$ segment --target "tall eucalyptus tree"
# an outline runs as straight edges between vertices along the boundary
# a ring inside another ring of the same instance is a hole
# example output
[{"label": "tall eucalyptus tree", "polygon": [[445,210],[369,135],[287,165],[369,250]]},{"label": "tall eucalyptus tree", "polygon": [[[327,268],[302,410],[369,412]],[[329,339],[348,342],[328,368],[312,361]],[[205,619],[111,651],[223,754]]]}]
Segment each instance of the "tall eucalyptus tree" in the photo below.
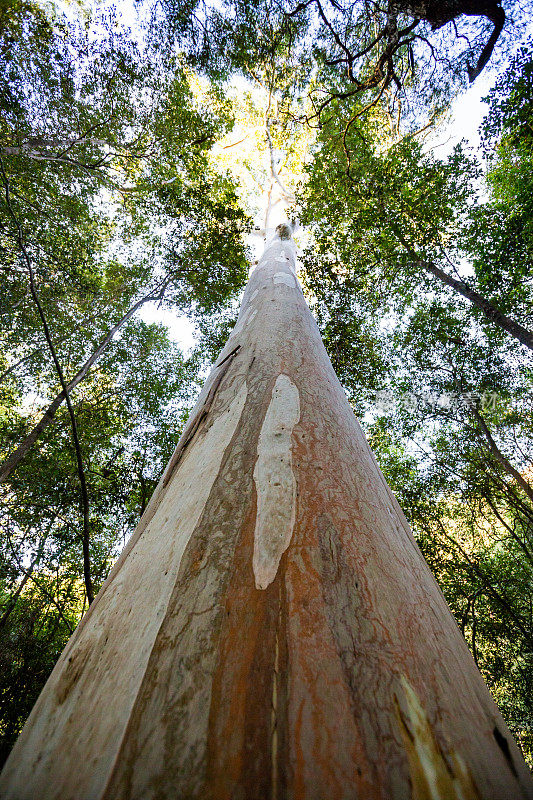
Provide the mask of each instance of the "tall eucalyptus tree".
[{"label": "tall eucalyptus tree", "polygon": [[281,224],[250,278],[236,324],[209,377],[175,451],[137,529],[58,662],[5,766],[0,785],[5,798],[241,798],[485,798],[489,800],[533,797],[533,783],[525,763],[491,697],[338,382],[300,288],[290,226]]},{"label": "tall eucalyptus tree", "polygon": [[[5,768],[0,784],[4,797],[273,798],[533,798],[531,777],[483,681],[347,402],[300,289],[290,225],[281,224],[249,279],[238,319],[136,531],[59,660]],[[13,157],[49,157],[50,142],[42,140],[10,145]],[[278,173],[268,113],[265,118],[271,165],[270,192],[290,196]],[[353,75],[354,93],[388,84],[395,78],[393,69],[362,87]],[[165,177],[156,193],[159,203],[172,205],[174,179]],[[344,46],[345,58],[324,60],[324,66],[346,68],[351,56]],[[195,286],[213,273],[198,260]],[[389,12],[413,12],[414,4],[397,4]],[[390,25],[372,46],[389,42]],[[335,28],[321,20],[339,48]],[[300,4],[299,12],[322,4]]]}]

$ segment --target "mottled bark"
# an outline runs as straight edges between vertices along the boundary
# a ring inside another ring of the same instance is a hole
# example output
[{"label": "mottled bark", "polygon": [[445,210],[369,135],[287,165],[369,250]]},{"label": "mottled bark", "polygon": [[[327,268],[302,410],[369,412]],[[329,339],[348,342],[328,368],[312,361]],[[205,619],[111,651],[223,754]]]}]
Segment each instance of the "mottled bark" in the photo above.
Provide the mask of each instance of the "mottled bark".
[{"label": "mottled bark", "polygon": [[6,765],[0,784],[2,798],[238,800],[466,799],[501,800],[533,797],[530,775],[478,671],[455,622],[378,467],[336,377],[295,276],[293,243],[277,238],[252,273],[236,327],[203,390],[190,423],[134,535],[57,664]]}]

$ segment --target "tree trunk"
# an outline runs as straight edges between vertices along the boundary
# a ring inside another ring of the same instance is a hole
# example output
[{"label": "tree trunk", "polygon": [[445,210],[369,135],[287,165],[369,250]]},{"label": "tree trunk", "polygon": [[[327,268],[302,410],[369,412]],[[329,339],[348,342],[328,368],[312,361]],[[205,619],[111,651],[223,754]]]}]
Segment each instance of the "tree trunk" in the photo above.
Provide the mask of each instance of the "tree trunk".
[{"label": "tree trunk", "polygon": [[28,434],[14,452],[0,464],[0,483],[6,482],[10,475],[26,457],[43,432],[53,421],[58,410],[67,397],[86,376],[92,367],[98,360],[116,333],[134,314],[141,306],[158,297],[152,291],[150,293],[135,303],[127,312],[107,333],[96,349],[66,386],[68,392],[61,391],[54,399],[45,411],[40,420]]},{"label": "tree trunk", "polygon": [[295,276],[293,243],[276,237],[249,279],[237,325],[205,385],[192,418],[137,529],[53,671],[7,763],[0,784],[2,798],[229,800],[345,800],[359,798],[436,800],[533,798],[533,786],[526,766],[479,673],[456,624],[379,469],[335,375]]},{"label": "tree trunk", "polygon": [[409,245],[405,238],[399,232],[395,231],[397,237],[415,264],[434,276],[442,283],[456,291],[471,302],[474,306],[483,312],[487,319],[508,333],[533,351],[533,332],[529,330],[501,312],[493,303],[472,288],[466,283],[451,276],[432,262],[421,258]]}]

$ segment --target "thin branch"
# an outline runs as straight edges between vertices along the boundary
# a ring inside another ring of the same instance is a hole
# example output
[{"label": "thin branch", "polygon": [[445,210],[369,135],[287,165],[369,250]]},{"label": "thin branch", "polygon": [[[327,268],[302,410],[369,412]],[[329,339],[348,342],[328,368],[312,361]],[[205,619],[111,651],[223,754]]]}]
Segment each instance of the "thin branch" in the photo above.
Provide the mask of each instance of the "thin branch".
[{"label": "thin branch", "polygon": [[29,570],[25,569],[20,562],[11,541],[8,536],[9,544],[18,567],[22,573],[28,574],[28,578],[49,601],[49,602],[55,606],[59,613],[59,615],[67,627],[70,634],[72,634],[74,630],[69,622],[64,615],[62,610],[55,598],[51,593],[40,584]]},{"label": "thin branch", "polygon": [[6,204],[17,230],[17,240],[28,269],[30,286],[30,290],[43,326],[45,336],[64,394],[70,418],[72,431],[72,437],[75,449],[77,468],[79,478],[83,517],[83,534],[82,538],[84,578],[89,606],[94,598],[91,578],[89,545],[90,531],[89,500],[81,450],[75,416],[70,398],[69,391],[52,339],[49,327],[35,285],[33,266],[25,245],[21,225],[12,208],[9,193],[9,183],[0,157],[0,168],[5,189]]},{"label": "thin branch", "polygon": [[516,470],[500,450],[495,442],[483,416],[479,412],[478,408],[474,407],[472,412],[486,440],[491,452],[507,473],[514,478],[514,479],[533,503],[533,489],[527,481],[523,477],[518,470]]},{"label": "thin branch", "polygon": [[[40,562],[48,534],[47,532],[40,540],[36,554],[29,567],[24,573],[24,577],[23,577],[14,593],[11,595],[3,613],[0,619],[0,630],[4,627],[9,617],[16,606],[17,601],[21,594],[26,584],[30,579],[35,567]],[[20,569],[20,563],[17,558],[17,564]],[[13,548],[10,541],[11,550],[13,550]]]},{"label": "thin branch", "polygon": [[[0,467],[0,483],[5,482],[11,473],[15,470],[44,431],[52,422],[58,410],[66,398],[66,394],[63,389],[49,405],[39,421],[16,449],[3,463]],[[142,305],[150,301],[160,299],[170,279],[166,280],[158,290],[153,290],[136,302],[128,311],[106,334],[97,348],[86,361],[66,386],[68,394],[85,378],[92,366],[96,363],[115,334],[135,313]]]}]

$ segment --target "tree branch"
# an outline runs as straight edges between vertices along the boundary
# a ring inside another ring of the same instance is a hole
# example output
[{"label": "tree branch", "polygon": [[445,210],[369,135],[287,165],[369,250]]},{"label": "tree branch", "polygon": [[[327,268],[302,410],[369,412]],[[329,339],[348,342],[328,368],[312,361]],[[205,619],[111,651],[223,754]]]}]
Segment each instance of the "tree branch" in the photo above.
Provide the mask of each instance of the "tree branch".
[{"label": "tree branch", "polygon": [[0,168],[5,189],[6,204],[17,230],[17,241],[28,269],[30,286],[30,291],[42,323],[45,336],[64,394],[71,422],[72,435],[76,456],[77,469],[79,478],[83,518],[83,534],[82,539],[84,579],[89,606],[94,598],[91,577],[89,543],[90,533],[89,500],[81,450],[75,416],[69,394],[69,390],[52,340],[50,330],[35,286],[33,266],[25,245],[21,225],[12,208],[9,193],[9,183],[0,157]]},{"label": "tree branch", "polygon": [[533,333],[529,330],[511,318],[507,316],[482,295],[462,281],[454,278],[449,275],[432,262],[422,259],[409,245],[404,237],[398,231],[394,231],[396,236],[416,265],[421,267],[427,272],[431,274],[441,282],[459,293],[484,313],[488,320],[507,332],[528,348],[533,350]]}]

